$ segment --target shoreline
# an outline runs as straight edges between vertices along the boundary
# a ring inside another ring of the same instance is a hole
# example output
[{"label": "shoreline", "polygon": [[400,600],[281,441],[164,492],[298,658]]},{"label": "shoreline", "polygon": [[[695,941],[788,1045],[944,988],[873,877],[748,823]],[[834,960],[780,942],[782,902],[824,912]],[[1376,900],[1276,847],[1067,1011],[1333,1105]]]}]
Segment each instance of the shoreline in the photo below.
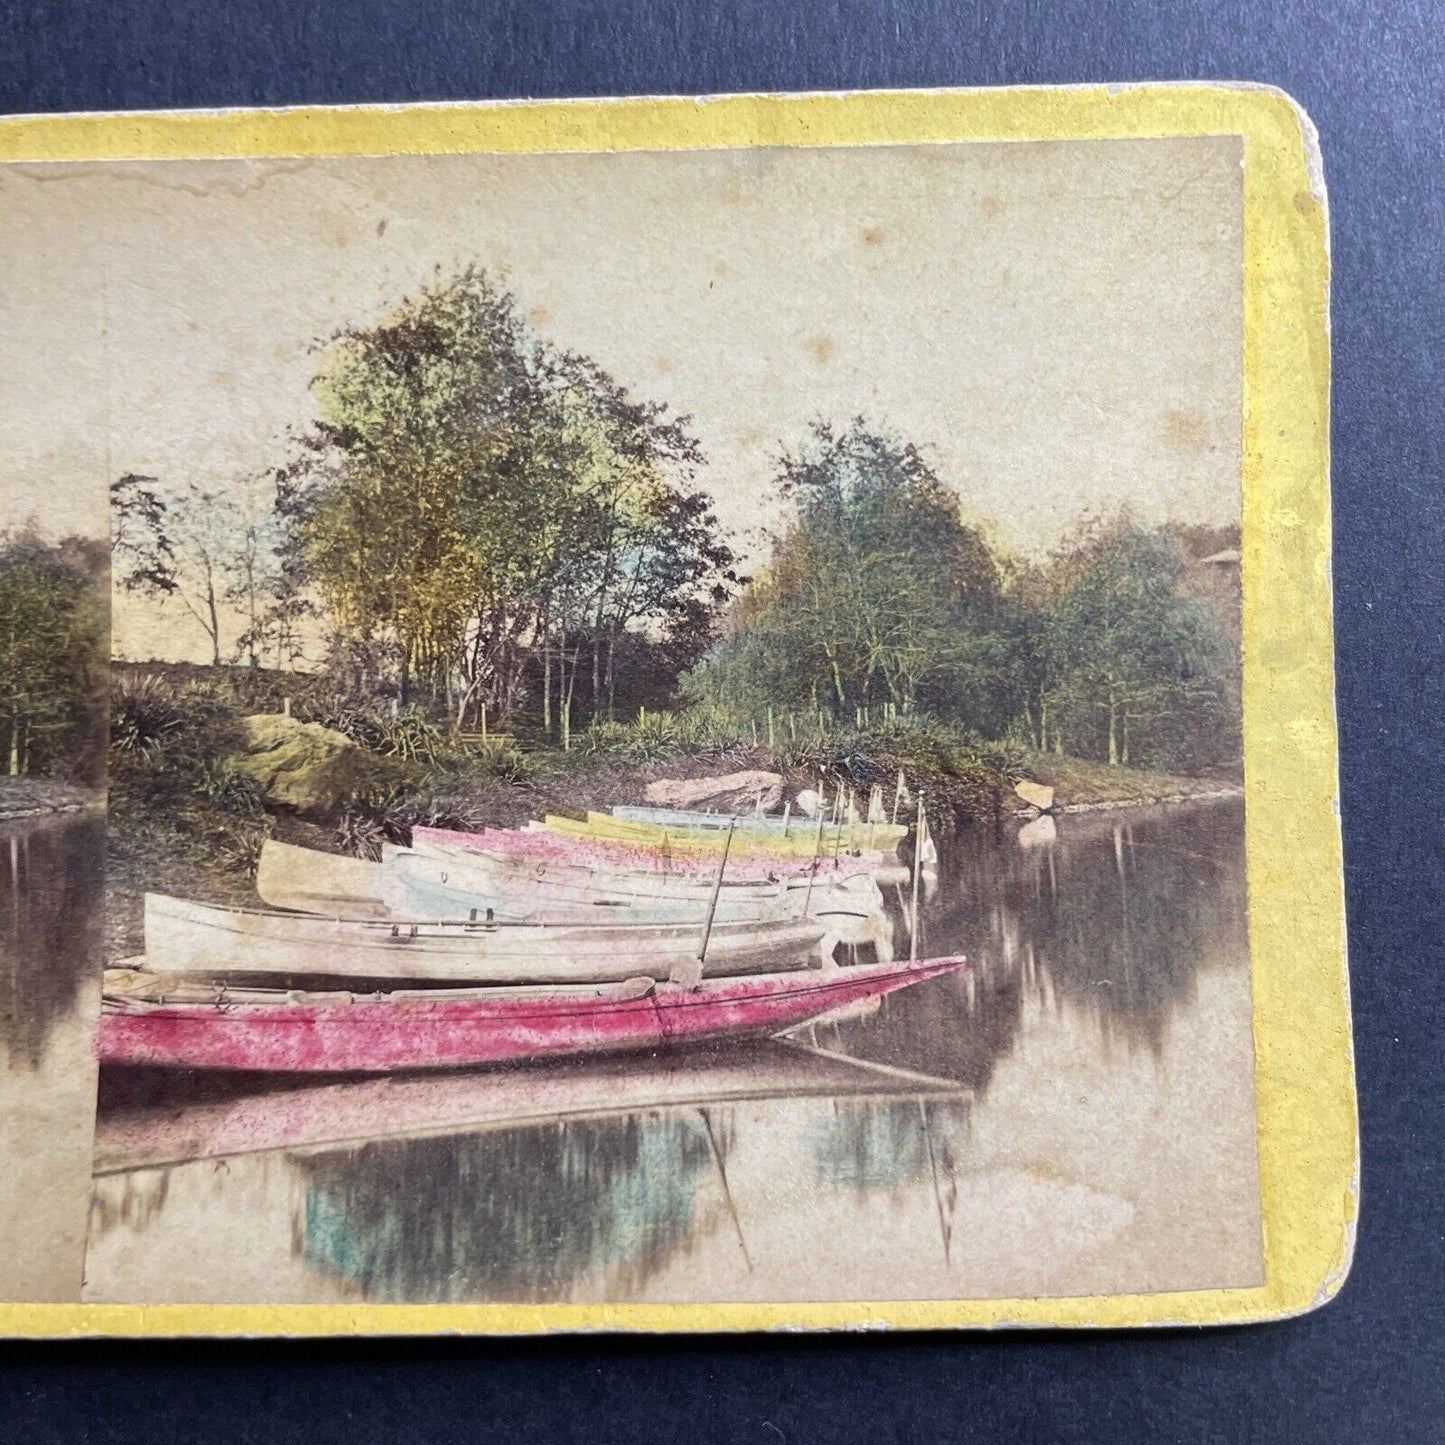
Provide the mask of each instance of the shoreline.
[{"label": "shoreline", "polygon": [[88,812],[104,813],[106,798],[104,789],[88,789],[47,778],[21,777],[0,778],[0,824]]},{"label": "shoreline", "polygon": [[[1051,814],[1074,814],[1132,809],[1141,807],[1188,804],[1198,802],[1240,799],[1244,797],[1244,786],[1232,784],[1200,791],[1126,797],[1056,805]],[[1032,806],[1013,810],[1010,815],[1018,820],[1041,816],[1040,810]]]}]

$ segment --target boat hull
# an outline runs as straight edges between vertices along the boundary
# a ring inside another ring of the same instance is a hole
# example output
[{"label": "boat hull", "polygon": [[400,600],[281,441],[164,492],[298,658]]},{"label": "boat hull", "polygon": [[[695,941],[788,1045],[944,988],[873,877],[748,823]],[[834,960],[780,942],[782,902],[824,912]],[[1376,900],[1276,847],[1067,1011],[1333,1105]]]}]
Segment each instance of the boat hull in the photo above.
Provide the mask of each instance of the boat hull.
[{"label": "boat hull", "polygon": [[548,815],[543,821],[549,830],[568,836],[619,842],[662,849],[674,853],[717,858],[727,846],[730,866],[733,858],[761,859],[784,857],[805,859],[866,852],[881,855],[893,852],[907,830],[891,825],[826,826],[820,836],[815,824],[811,834],[801,831],[785,836],[767,837],[745,833],[729,834],[727,829],[674,827],[626,820],[593,811],[584,822],[558,815]]},{"label": "boat hull", "polygon": [[276,1002],[165,1002],[107,995],[98,1032],[98,1054],[102,1064],[292,1073],[380,1072],[464,1067],[550,1057],[660,1048],[683,1043],[774,1035],[965,966],[961,957],[906,964],[810,970],[800,973],[706,980],[696,988],[635,982],[591,990],[477,990],[464,993],[310,997],[279,995]]},{"label": "boat hull", "polygon": [[618,805],[611,808],[609,815],[622,821],[638,822],[669,827],[690,827],[761,834],[800,835],[812,839],[816,836],[817,822],[801,813],[784,817],[756,813],[732,814],[694,810],[644,806]]},{"label": "boat hull", "polygon": [[[412,830],[413,846],[422,843],[488,852],[496,856],[539,862],[567,863],[576,866],[684,877],[715,877],[718,861],[716,850],[692,852],[625,840],[588,837],[585,824],[575,823],[575,831],[552,830],[539,822],[518,830],[489,829],[474,833],[417,827]],[[884,855],[878,851],[825,857],[773,855],[751,857],[736,855],[730,849],[726,876],[735,881],[762,881],[872,870],[884,866]]]},{"label": "boat hull", "polygon": [[267,839],[262,846],[257,870],[256,891],[269,907],[339,918],[360,919],[385,919],[391,915],[383,896],[383,867],[378,863],[333,854]]},{"label": "boat hull", "polygon": [[[473,922],[341,920],[326,917],[222,908],[150,893],[145,900],[146,967],[152,972],[204,977],[277,975],[389,981],[400,980],[485,984],[556,984],[618,981],[642,975],[660,979],[694,970],[702,939],[702,925],[560,924],[556,925]],[[763,972],[816,957],[829,932],[826,920],[786,920],[772,922],[715,924],[707,943],[706,972]]]},{"label": "boat hull", "polygon": [[852,936],[884,909],[882,893],[870,874],[761,882],[722,882],[702,878],[589,870],[567,865],[528,864],[422,842],[412,851],[398,850],[388,858],[384,888],[394,910],[410,917],[465,918],[491,910],[496,919],[590,923],[604,919],[640,923],[674,923],[702,927],[716,895],[715,922],[753,922],[806,917],[822,920],[844,942],[860,941]]},{"label": "boat hull", "polygon": [[[814,845],[819,837],[818,819],[801,813],[785,816],[758,814],[729,815],[715,812],[642,806],[618,805],[610,809],[610,816],[620,821],[670,828],[698,829],[712,832],[732,830],[735,834],[763,840],[784,838],[804,840]],[[833,822],[825,818],[823,822],[824,843],[831,843],[841,828],[843,847],[878,848],[892,850],[907,834],[907,827],[879,820]]]}]

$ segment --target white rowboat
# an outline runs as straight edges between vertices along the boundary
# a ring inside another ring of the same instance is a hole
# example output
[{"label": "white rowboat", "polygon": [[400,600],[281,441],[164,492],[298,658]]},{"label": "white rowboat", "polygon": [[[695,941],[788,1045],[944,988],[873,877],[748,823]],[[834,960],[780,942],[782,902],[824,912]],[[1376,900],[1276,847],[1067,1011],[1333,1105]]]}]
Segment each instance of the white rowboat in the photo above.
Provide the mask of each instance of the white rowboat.
[{"label": "white rowboat", "polygon": [[[146,967],[149,971],[208,978],[257,975],[504,984],[608,982],[643,976],[659,979],[696,973],[703,924],[560,924],[408,920],[354,920],[222,907],[150,893],[145,900]],[[764,971],[816,958],[828,931],[827,920],[787,920],[713,924],[703,970],[710,975]]]}]

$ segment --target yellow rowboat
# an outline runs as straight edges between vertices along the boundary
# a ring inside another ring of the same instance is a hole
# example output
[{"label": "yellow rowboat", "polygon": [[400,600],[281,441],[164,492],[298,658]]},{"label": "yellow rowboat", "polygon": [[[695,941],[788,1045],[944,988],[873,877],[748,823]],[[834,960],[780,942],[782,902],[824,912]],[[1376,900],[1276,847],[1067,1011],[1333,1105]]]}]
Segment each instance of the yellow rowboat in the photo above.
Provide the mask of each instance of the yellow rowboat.
[{"label": "yellow rowboat", "polygon": [[[829,858],[835,853],[881,855],[892,852],[907,833],[905,826],[885,824],[824,824],[820,837],[817,823],[801,819],[795,832],[765,836],[743,830],[734,831],[729,849],[730,857],[753,858],[776,856],[810,858],[816,851]],[[617,818],[609,814],[590,812],[586,822],[548,814],[544,822],[548,830],[568,836],[614,841],[704,855],[720,855],[729,837],[727,828],[700,828],[676,827]]]}]

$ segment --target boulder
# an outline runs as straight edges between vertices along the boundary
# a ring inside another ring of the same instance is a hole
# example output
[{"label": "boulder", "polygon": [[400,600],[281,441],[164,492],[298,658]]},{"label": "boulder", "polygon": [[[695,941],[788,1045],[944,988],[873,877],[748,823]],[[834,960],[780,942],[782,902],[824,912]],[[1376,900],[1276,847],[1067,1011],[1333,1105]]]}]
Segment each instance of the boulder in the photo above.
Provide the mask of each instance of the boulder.
[{"label": "boulder", "polygon": [[646,785],[646,801],[654,806],[715,811],[740,816],[757,811],[769,812],[781,806],[784,780],[780,774],[753,769],[719,777],[691,779],[660,779]]},{"label": "boulder", "polygon": [[1017,843],[1022,848],[1028,849],[1052,845],[1057,839],[1057,823],[1051,814],[1039,814],[1022,825],[1017,835]]},{"label": "boulder", "polygon": [[797,795],[794,801],[795,810],[808,818],[816,818],[823,805],[823,798],[817,790],[809,788],[801,790]]},{"label": "boulder", "polygon": [[280,714],[256,714],[241,720],[246,747],[232,759],[238,770],[257,780],[269,802],[305,813],[327,812],[388,771],[386,761],[371,755],[340,732]]},{"label": "boulder", "polygon": [[1031,806],[1047,813],[1053,807],[1055,792],[1054,788],[1025,779],[1015,783],[1015,791],[1018,797]]}]

